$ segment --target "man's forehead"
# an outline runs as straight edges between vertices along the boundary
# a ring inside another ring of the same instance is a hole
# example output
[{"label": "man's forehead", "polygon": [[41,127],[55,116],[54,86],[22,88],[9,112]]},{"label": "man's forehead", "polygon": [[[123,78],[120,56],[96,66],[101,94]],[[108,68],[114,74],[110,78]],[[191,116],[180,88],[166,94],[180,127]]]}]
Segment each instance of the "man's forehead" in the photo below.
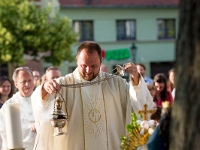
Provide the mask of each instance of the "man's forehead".
[{"label": "man's forehead", "polygon": [[18,77],[23,78],[25,78],[30,76],[31,78],[31,73],[27,71],[23,70],[20,70],[18,73],[17,77],[20,78]]},{"label": "man's forehead", "polygon": [[83,49],[79,54],[80,55],[96,55],[94,54],[98,55],[98,54],[97,50],[93,50],[89,51],[87,49]]},{"label": "man's forehead", "polygon": [[54,74],[58,75],[56,74],[61,74],[59,70],[51,70],[45,74],[48,76],[49,75],[56,75]]}]

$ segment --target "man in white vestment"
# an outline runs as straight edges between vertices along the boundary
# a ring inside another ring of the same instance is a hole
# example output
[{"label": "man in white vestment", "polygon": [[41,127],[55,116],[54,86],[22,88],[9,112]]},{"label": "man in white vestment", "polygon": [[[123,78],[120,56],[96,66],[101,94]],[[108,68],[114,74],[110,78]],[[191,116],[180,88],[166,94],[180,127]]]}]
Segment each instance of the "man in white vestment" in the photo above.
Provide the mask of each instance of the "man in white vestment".
[{"label": "man in white vestment", "polygon": [[18,90],[18,92],[12,96],[9,100],[6,101],[0,110],[0,132],[2,139],[2,150],[7,150],[8,148],[7,146],[9,141],[7,141],[6,131],[5,118],[5,114],[7,105],[11,103],[19,103],[20,107],[20,115],[21,119],[22,135],[24,148],[27,150],[33,150],[34,143],[36,134],[36,128],[35,130],[34,120],[31,103],[31,96],[33,92],[34,86],[33,75],[31,70],[27,67],[20,67],[15,70],[13,74],[13,78],[14,84]]},{"label": "man in white vestment", "polygon": [[58,68],[54,66],[51,66],[47,68],[45,73],[46,77],[46,81],[47,80],[55,79],[61,77],[61,73],[59,69]]},{"label": "man in white vestment", "polygon": [[[110,75],[110,74],[100,71],[100,67],[102,62],[101,48],[96,42],[86,41],[81,44],[78,48],[76,57],[78,66],[73,73],[68,74],[64,77],[61,77],[55,80],[46,81],[40,86],[36,90],[32,96],[32,101],[34,101],[33,107],[33,111],[35,119],[37,132],[38,132],[35,145],[34,150],[120,150],[121,136],[126,134],[126,124],[130,123],[132,108],[136,113],[139,109],[143,109],[143,104],[148,104],[148,109],[152,109],[155,105],[144,81],[139,74],[136,67],[133,63],[128,63],[124,65],[124,70],[131,75],[130,85],[122,78],[118,76],[109,79],[102,82],[98,82],[88,86],[73,88],[62,87],[59,85],[67,85],[87,82],[88,83],[104,78]],[[67,114],[68,111],[69,119],[63,129],[66,134],[59,136],[53,136],[54,132],[54,129],[49,120],[53,118],[52,113],[54,109],[54,100],[59,94],[55,91],[59,91],[66,102],[63,105],[63,111]]]}]

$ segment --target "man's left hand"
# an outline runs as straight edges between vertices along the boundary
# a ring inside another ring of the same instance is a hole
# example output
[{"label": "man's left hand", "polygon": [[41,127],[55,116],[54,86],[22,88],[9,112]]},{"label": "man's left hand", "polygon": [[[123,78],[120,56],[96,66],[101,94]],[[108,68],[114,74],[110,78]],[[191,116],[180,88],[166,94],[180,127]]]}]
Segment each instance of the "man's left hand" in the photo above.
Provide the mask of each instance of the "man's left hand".
[{"label": "man's left hand", "polygon": [[139,73],[138,73],[136,65],[131,62],[127,63],[124,65],[124,67],[125,71],[131,75],[131,78],[134,84],[134,85],[138,85],[139,83]]}]

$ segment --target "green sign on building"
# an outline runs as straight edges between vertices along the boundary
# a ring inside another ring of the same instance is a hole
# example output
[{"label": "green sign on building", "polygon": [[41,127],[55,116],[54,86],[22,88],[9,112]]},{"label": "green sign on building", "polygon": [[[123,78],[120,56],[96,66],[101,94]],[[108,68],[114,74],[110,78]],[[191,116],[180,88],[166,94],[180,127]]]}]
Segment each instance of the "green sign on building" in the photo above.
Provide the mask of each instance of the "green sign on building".
[{"label": "green sign on building", "polygon": [[119,49],[113,50],[107,50],[106,53],[105,57],[107,61],[112,60],[122,60],[130,58],[130,50],[127,48],[123,49]]}]

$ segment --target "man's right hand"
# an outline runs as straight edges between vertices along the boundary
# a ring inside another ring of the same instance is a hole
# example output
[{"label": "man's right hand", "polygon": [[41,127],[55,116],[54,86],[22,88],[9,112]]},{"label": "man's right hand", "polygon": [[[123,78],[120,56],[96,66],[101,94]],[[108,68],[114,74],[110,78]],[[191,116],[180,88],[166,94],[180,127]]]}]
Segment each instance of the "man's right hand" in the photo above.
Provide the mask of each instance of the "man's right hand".
[{"label": "man's right hand", "polygon": [[61,90],[61,86],[54,80],[51,80],[44,82],[42,86],[42,98],[44,101],[46,96],[49,92],[49,94],[53,94]]}]

